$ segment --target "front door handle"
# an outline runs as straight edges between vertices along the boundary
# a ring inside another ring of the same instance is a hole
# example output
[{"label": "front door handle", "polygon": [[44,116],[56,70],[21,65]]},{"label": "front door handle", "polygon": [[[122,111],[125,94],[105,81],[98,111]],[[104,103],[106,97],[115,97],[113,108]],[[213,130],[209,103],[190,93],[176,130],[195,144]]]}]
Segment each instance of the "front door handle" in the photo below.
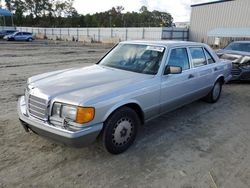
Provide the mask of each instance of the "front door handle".
[{"label": "front door handle", "polygon": [[189,74],[188,79],[194,78],[195,76],[193,74]]},{"label": "front door handle", "polygon": [[216,67],[215,66],[214,71],[217,71],[219,69]]}]

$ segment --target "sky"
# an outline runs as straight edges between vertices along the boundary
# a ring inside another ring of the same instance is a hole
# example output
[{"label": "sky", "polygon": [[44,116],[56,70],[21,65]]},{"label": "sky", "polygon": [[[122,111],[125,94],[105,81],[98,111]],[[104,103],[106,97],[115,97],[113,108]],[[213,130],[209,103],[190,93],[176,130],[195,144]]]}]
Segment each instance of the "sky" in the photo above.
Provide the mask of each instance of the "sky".
[{"label": "sky", "polygon": [[125,8],[124,12],[139,11],[139,10],[143,5],[147,6],[150,11],[155,10],[161,11],[168,12],[173,16],[174,20],[174,22],[182,22],[189,21],[190,17],[190,13],[191,9],[189,5],[194,4],[215,1],[217,0],[90,0],[92,1],[86,0],[75,0],[74,5],[73,5],[79,13],[84,14],[92,14],[98,12],[106,11],[112,8],[113,7],[119,6],[123,6]]}]

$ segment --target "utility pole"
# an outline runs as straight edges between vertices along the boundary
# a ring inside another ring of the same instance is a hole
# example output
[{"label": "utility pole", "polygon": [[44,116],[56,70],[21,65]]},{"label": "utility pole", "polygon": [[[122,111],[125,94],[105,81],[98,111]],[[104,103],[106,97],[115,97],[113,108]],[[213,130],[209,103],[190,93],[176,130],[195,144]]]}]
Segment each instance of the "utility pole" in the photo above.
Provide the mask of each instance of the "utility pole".
[{"label": "utility pole", "polygon": [[110,29],[112,27],[111,22],[112,16],[111,18],[112,14],[110,10],[109,15],[109,21]]}]

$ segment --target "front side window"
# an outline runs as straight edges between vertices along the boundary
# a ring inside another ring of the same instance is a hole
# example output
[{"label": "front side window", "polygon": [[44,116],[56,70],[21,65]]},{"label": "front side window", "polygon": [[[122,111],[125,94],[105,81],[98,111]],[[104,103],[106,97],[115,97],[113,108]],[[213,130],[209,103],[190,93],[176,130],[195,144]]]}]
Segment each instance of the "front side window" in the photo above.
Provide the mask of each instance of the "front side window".
[{"label": "front side window", "polygon": [[205,56],[203,49],[204,48],[198,47],[190,47],[189,50],[190,48],[190,52],[194,68],[195,67],[199,67],[207,64]]},{"label": "front side window", "polygon": [[149,45],[137,44],[119,44],[105,57],[98,63],[101,65],[111,67],[124,70],[140,73],[146,74],[150,74],[154,75],[157,74],[165,49],[164,47],[158,46]]},{"label": "front side window", "polygon": [[182,68],[182,70],[186,70],[190,68],[189,63],[188,55],[187,52],[186,48],[175,48],[177,49],[172,49],[170,53],[170,56],[168,61],[168,65],[173,66],[183,67]]},{"label": "front side window", "polygon": [[22,35],[21,31],[20,33],[16,33],[16,36],[21,36]]}]

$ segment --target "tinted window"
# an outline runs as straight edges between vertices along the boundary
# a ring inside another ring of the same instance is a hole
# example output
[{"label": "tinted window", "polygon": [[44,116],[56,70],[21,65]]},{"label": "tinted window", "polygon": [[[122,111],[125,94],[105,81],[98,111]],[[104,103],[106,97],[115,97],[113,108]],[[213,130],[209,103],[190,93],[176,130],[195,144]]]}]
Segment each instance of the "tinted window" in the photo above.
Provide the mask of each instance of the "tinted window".
[{"label": "tinted window", "polygon": [[215,61],[209,52],[205,49],[205,54],[208,61],[208,65],[209,64],[215,63]]},{"label": "tinted window", "polygon": [[239,51],[250,52],[250,43],[239,43],[233,42],[235,43],[231,43],[223,49],[227,50],[232,50]]},{"label": "tinted window", "polygon": [[177,66],[182,67],[182,71],[183,70],[189,69],[189,61],[187,52],[186,48],[175,48],[177,49],[172,49],[170,55],[168,63],[168,65],[173,66]]},{"label": "tinted window", "polygon": [[207,64],[206,61],[205,55],[202,48],[200,47],[191,47],[190,50],[191,55],[192,59],[192,60],[194,67],[197,67],[202,66]]},{"label": "tinted window", "polygon": [[22,35],[21,31],[20,33],[17,33],[16,36],[21,36]]}]

